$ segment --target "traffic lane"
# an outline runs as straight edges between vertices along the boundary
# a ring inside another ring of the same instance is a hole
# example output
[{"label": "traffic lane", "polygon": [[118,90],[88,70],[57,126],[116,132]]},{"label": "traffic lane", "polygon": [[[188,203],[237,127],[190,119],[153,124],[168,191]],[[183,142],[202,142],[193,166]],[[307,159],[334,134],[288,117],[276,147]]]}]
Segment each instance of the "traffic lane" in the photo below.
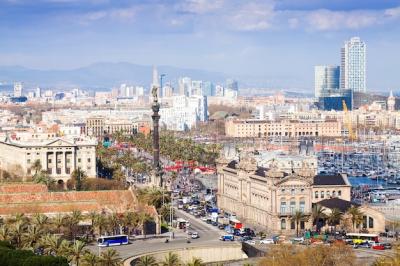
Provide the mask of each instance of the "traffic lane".
[{"label": "traffic lane", "polygon": [[212,235],[213,237],[218,238],[219,236],[224,234],[224,232],[216,227],[206,223],[199,219],[185,212],[180,210],[176,210],[175,213],[177,216],[186,220],[189,221],[190,225],[190,230],[193,229],[197,229],[204,233],[208,235]]},{"label": "traffic lane", "polygon": [[[190,239],[190,243],[187,243],[187,238],[176,238],[166,243],[164,239],[155,239],[141,240],[133,241],[131,244],[111,247],[110,248],[114,249],[119,253],[121,258],[125,259],[142,254],[156,252],[166,250],[186,248],[190,247],[205,246],[219,246],[223,243],[217,239],[207,239],[201,237],[197,239]],[[101,248],[94,246],[88,246],[88,249],[94,253],[101,252],[109,248],[105,247]],[[223,242],[224,245],[229,245],[234,243],[227,242]]]}]

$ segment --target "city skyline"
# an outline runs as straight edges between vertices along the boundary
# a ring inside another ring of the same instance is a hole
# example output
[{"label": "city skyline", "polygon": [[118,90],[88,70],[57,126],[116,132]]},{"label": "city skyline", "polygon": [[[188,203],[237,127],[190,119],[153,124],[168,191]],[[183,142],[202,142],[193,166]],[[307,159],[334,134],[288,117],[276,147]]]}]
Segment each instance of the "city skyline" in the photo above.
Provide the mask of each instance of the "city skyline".
[{"label": "city skyline", "polygon": [[244,77],[262,84],[286,88],[313,89],[313,65],[331,64],[340,65],[340,50],[346,40],[357,35],[368,44],[368,88],[381,91],[396,90],[400,84],[396,69],[400,58],[397,53],[393,53],[400,43],[399,31],[400,1],[364,1],[360,3],[339,0],[328,3],[321,1],[222,1],[193,0],[187,1],[119,1],[95,0],[87,1],[65,0],[61,1],[47,0],[37,1],[33,4],[24,0],[0,1],[0,33],[2,37],[0,55],[0,65],[17,65],[37,69],[72,69],[100,62],[129,62],[144,65],[167,65],[221,72],[240,80]]}]

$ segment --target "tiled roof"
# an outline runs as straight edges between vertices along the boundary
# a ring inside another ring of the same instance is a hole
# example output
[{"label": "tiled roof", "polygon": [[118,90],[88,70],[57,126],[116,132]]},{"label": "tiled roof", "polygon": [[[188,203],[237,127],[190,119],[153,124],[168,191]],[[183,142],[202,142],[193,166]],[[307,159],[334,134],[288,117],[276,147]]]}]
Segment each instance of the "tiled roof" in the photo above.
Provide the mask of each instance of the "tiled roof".
[{"label": "tiled roof", "polygon": [[337,208],[338,209],[342,212],[344,213],[345,212],[353,205],[359,207],[357,206],[361,206],[359,204],[344,200],[337,198],[330,198],[332,199],[327,199],[317,202],[316,204],[320,205],[326,208],[331,209]]},{"label": "tiled roof", "polygon": [[318,175],[314,176],[314,180],[313,184],[316,185],[347,185],[344,179],[341,174],[337,174],[335,175]]}]

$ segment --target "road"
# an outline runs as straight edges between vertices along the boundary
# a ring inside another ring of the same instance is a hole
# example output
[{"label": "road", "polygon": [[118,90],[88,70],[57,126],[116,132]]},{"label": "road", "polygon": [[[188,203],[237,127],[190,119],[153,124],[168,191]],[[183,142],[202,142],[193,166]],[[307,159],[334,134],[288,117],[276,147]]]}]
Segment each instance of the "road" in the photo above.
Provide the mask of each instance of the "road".
[{"label": "road", "polygon": [[[179,249],[187,247],[204,246],[213,246],[211,245],[219,246],[222,244],[227,245],[234,244],[234,242],[221,242],[218,238],[224,232],[209,224],[207,224],[191,215],[179,210],[175,210],[176,216],[189,221],[190,223],[189,231],[195,231],[199,233],[200,238],[196,239],[190,239],[191,243],[187,243],[187,234],[183,230],[175,229],[174,234],[175,238],[168,243],[165,243],[165,239],[169,238],[169,233],[164,234],[164,238],[141,240],[133,241],[130,245],[117,246],[111,247],[120,253],[121,258],[125,259],[145,253],[174,249]],[[87,248],[96,253],[108,248],[100,248],[96,246],[90,246]]]}]

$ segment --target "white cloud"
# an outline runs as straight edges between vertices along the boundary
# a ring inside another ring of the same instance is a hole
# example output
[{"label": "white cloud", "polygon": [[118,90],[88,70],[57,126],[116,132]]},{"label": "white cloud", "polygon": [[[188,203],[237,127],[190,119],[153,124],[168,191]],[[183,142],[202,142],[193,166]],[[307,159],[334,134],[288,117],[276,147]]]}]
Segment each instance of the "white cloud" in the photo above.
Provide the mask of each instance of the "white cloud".
[{"label": "white cloud", "polygon": [[367,11],[333,11],[322,9],[321,10],[311,11],[307,16],[307,21],[309,26],[314,29],[319,30],[330,30],[353,29],[357,29],[367,27],[376,24],[380,23],[380,17],[379,13],[375,12]]},{"label": "white cloud", "polygon": [[385,15],[392,18],[396,18],[400,17],[400,5],[399,7],[388,9],[385,11]]},{"label": "white cloud", "polygon": [[237,12],[231,15],[227,14],[227,20],[230,24],[230,28],[241,31],[257,31],[269,29],[272,25],[272,19],[275,15],[274,9],[272,4],[249,3],[239,7],[237,10]]},{"label": "white cloud", "polygon": [[217,10],[223,6],[224,4],[224,0],[185,0],[177,5],[177,9],[180,11],[196,14],[204,14]]},{"label": "white cloud", "polygon": [[89,24],[92,22],[101,20],[106,19],[111,19],[125,21],[129,21],[135,18],[136,14],[137,14],[138,8],[134,7],[126,7],[128,8],[123,8],[104,10],[96,11],[87,13],[80,16],[79,21],[83,24]]}]

